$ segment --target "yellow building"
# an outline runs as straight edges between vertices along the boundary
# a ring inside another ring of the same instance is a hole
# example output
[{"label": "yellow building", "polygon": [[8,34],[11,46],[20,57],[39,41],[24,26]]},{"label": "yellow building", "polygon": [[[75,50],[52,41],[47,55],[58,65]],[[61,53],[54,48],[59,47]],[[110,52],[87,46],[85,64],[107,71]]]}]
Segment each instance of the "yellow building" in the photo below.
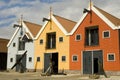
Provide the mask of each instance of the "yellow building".
[{"label": "yellow building", "polygon": [[69,33],[73,28],[76,23],[77,22],[72,21],[56,15],[50,15],[48,19],[44,18],[45,22],[45,23],[42,28],[39,32],[35,39],[35,60],[34,60],[36,64],[35,65],[35,69],[37,70],[41,70],[45,72],[48,68],[50,64],[50,62],[52,62],[53,68],[53,72],[56,73],[57,73],[62,70],[69,70],[69,60],[70,62],[69,57]]}]

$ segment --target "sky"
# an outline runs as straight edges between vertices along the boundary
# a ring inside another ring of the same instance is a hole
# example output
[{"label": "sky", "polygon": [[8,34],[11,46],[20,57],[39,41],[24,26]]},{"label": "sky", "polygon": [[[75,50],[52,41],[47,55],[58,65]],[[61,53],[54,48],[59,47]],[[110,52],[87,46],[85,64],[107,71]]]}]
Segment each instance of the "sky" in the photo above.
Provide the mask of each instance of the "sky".
[{"label": "sky", "polygon": [[[16,24],[19,20],[21,17],[22,14],[23,16],[23,20],[24,20],[38,24],[43,25],[44,23],[42,21],[43,17],[48,17],[50,9],[50,5],[52,8],[52,12],[57,15],[61,16],[74,21],[78,22],[78,21],[81,17],[83,14],[83,10],[84,8],[88,8],[89,2],[91,0],[0,0],[0,38],[4,38],[9,39],[11,38],[16,29],[17,28],[13,28],[13,24]],[[120,18],[120,0],[92,0],[93,4],[109,13],[119,18]]]}]

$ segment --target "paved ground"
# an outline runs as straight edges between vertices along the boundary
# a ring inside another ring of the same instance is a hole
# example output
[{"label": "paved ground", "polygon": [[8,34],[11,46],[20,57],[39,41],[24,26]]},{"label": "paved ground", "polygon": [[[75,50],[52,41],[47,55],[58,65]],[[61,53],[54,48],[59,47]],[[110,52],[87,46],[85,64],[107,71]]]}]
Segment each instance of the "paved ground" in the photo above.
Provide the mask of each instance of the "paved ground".
[{"label": "paved ground", "polygon": [[[89,79],[89,77],[87,76],[80,76],[79,74],[73,75],[74,74],[63,75],[59,75],[45,76],[41,76],[40,73],[36,72],[23,73],[11,72],[0,72],[0,80],[92,80],[94,79]],[[109,78],[105,78],[104,76],[100,76],[100,78],[96,80],[120,80],[120,76],[112,76]]]}]

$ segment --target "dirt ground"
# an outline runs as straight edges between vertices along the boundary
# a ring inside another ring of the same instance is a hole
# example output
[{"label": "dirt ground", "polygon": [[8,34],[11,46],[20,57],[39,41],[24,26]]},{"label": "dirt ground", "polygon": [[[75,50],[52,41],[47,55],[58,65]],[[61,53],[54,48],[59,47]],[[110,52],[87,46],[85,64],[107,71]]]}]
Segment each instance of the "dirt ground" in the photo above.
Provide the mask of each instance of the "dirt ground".
[{"label": "dirt ground", "polygon": [[[39,72],[29,72],[25,73],[11,72],[0,72],[0,80],[95,80],[93,79],[89,79],[89,77],[87,76],[82,76],[78,74],[74,75],[76,74],[59,75],[45,76],[41,76]],[[99,79],[96,80],[120,80],[120,76],[110,76],[110,78],[105,78],[105,77],[101,75]]]}]

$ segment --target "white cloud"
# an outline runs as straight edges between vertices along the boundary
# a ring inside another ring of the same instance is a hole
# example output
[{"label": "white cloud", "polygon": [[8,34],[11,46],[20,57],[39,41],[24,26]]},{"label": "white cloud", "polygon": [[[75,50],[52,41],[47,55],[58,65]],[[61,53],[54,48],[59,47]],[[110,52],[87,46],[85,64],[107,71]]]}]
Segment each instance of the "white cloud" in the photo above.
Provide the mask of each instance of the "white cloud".
[{"label": "white cloud", "polygon": [[[5,20],[1,20],[0,25],[3,24],[7,23],[8,22],[12,22],[9,26],[8,28],[8,26],[4,27],[4,28],[0,26],[0,37],[9,36],[13,35],[12,34],[13,28],[9,27],[14,23],[17,22],[21,15],[23,15],[25,21],[26,20],[36,23],[41,24],[43,24],[42,19],[44,17],[48,17],[49,13],[49,8],[51,5],[53,9],[53,13],[55,13],[57,15],[63,16],[63,17],[74,20],[74,21],[78,21],[82,15],[83,13],[83,8],[89,7],[88,6],[89,0],[59,0],[58,2],[54,2],[49,4],[47,3],[43,3],[39,1],[41,0],[11,0],[9,1],[11,2],[7,3],[0,1],[0,7],[6,7],[0,10],[0,17],[1,15],[3,19],[4,17],[8,16],[13,15],[16,17],[9,19]],[[91,0],[95,3],[93,4],[104,10],[120,18],[120,10],[119,3],[120,5],[120,0]],[[4,32],[7,31],[7,33]],[[8,33],[9,31],[9,35]],[[21,6],[22,5],[24,6]]]}]

